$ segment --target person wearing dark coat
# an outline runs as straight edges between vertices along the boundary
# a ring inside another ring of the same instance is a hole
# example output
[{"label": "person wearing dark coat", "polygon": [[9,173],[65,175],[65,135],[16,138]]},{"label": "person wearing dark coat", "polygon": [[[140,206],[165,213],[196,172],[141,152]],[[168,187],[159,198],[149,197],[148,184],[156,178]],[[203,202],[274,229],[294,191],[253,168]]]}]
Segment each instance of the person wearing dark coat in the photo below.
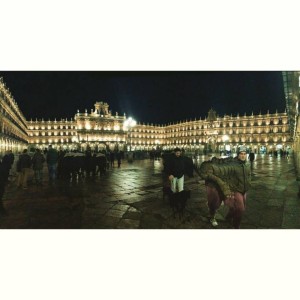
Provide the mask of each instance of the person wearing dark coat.
[{"label": "person wearing dark coat", "polygon": [[[240,227],[242,216],[246,208],[246,195],[251,186],[250,166],[246,162],[246,148],[242,145],[237,152],[237,157],[223,164],[219,163],[215,163],[203,162],[200,167],[201,177],[205,180],[207,187],[207,193],[209,206],[211,213],[211,222],[214,227],[218,225],[214,214],[220,206],[222,201],[229,207],[229,212],[225,219],[232,222],[235,229],[241,228]],[[213,186],[207,184],[209,181],[214,182]]]},{"label": "person wearing dark coat", "polygon": [[7,177],[7,181],[8,180],[9,174],[12,166],[14,162],[14,155],[11,150],[8,150],[2,159],[3,168],[3,172],[5,172]]},{"label": "person wearing dark coat", "polygon": [[46,159],[48,167],[49,179],[50,183],[53,183],[56,178],[57,169],[58,157],[59,159],[57,150],[52,147],[50,144],[47,153],[47,157]]},{"label": "person wearing dark coat", "polygon": [[251,153],[250,151],[248,158],[250,160],[251,174],[253,173],[253,163],[255,159],[255,155],[253,151],[251,149]]},{"label": "person wearing dark coat", "polygon": [[213,169],[213,165],[219,165],[222,167],[223,164],[226,165],[232,162],[232,157],[221,159],[214,157],[210,160],[201,163],[200,170],[199,168],[200,176],[205,180],[205,184],[207,195],[207,202],[209,210],[210,216],[210,221],[213,227],[219,226],[215,216],[217,211],[221,205],[222,201],[225,200],[227,195],[230,196],[231,192],[229,184],[220,177],[216,176],[212,171]]},{"label": "person wearing dark coat", "polygon": [[120,151],[118,151],[117,154],[118,169],[119,167],[120,169],[121,163],[122,155]]},{"label": "person wearing dark coat", "polygon": [[2,159],[2,161],[3,165],[7,167],[8,169],[12,169],[11,168],[14,162],[14,155],[11,150],[8,150]]},{"label": "person wearing dark coat", "polygon": [[7,183],[8,178],[8,174],[6,171],[6,164],[2,162],[4,160],[0,161],[0,216],[2,215],[6,215],[6,210],[4,209],[3,200],[3,196],[5,191],[5,187]]},{"label": "person wearing dark coat", "polygon": [[31,163],[31,158],[27,152],[27,149],[24,149],[22,154],[20,156],[17,165],[18,170],[20,170],[17,186],[20,187],[21,187],[22,185],[23,189],[27,189],[27,184],[28,174],[29,174],[32,162]]},{"label": "person wearing dark coat", "polygon": [[43,176],[43,166],[45,161],[45,157],[44,156],[41,152],[40,149],[36,149],[36,151],[33,156],[32,161],[32,162],[34,173],[35,180],[36,184],[42,186]]},{"label": "person wearing dark coat", "polygon": [[110,163],[112,169],[114,166],[115,156],[114,152],[110,152]]},{"label": "person wearing dark coat", "polygon": [[171,155],[168,159],[168,161],[166,165],[166,172],[171,184],[171,189],[173,193],[178,192],[180,192],[184,190],[184,182],[185,164],[185,160],[181,154],[181,150],[179,148],[175,148],[174,150],[174,154]]}]

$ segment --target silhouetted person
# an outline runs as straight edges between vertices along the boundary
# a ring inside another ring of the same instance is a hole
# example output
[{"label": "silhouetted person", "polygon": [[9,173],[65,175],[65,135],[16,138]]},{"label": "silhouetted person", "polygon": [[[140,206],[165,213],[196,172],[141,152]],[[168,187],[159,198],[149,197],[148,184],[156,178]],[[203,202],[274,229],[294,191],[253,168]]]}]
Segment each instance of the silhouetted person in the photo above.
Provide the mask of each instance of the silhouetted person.
[{"label": "silhouetted person", "polygon": [[255,155],[251,149],[251,153],[250,151],[248,158],[250,162],[251,172],[252,174],[253,172],[253,163],[255,159]]},{"label": "silhouetted person", "polygon": [[110,152],[110,164],[112,169],[114,167],[114,163],[115,157],[114,152]]},{"label": "silhouetted person", "polygon": [[51,144],[47,152],[47,157],[46,161],[47,161],[49,176],[49,180],[51,184],[56,178],[57,167],[58,159],[58,153],[55,148],[54,150]]},{"label": "silhouetted person", "polygon": [[45,158],[40,149],[36,149],[36,151],[33,156],[32,161],[34,173],[35,180],[36,184],[42,186],[43,178],[43,167],[45,160]]},{"label": "silhouetted person", "polygon": [[7,150],[3,158],[2,159],[3,168],[3,172],[5,172],[8,180],[9,174],[12,166],[14,162],[14,155],[11,150]]},{"label": "silhouetted person", "polygon": [[117,151],[117,156],[118,168],[120,168],[121,164],[122,155],[120,151],[118,153]]},{"label": "silhouetted person", "polygon": [[3,165],[3,161],[0,161],[0,216],[2,215],[6,215],[6,210],[4,209],[3,200],[3,196],[5,191],[5,187],[7,183],[8,179],[8,175],[5,163]]},{"label": "silhouetted person", "polygon": [[31,161],[31,157],[28,155],[27,150],[28,149],[24,149],[22,154],[19,157],[18,165],[17,165],[20,171],[17,184],[19,188],[20,187],[23,186],[23,189],[27,189],[27,184],[28,174],[29,174],[32,162]]}]

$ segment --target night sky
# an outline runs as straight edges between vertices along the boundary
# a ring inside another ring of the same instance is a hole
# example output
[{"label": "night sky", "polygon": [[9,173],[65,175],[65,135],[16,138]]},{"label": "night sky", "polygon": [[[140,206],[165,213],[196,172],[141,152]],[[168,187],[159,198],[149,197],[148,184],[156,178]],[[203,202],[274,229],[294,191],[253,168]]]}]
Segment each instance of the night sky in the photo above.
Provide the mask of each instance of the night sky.
[{"label": "night sky", "polygon": [[86,108],[89,113],[95,102],[100,101],[107,102],[113,115],[117,112],[121,115],[131,116],[141,123],[166,124],[174,122],[206,117],[208,111],[212,108],[216,110],[218,115],[222,117],[226,114],[236,116],[237,112],[241,115],[255,113],[274,113],[277,109],[279,113],[285,111],[285,104],[282,77],[281,72],[275,71],[145,71],[124,71],[120,72],[110,71],[16,71],[0,72],[0,76],[7,85],[27,120],[38,118],[50,119],[73,118],[78,108],[82,113]]}]

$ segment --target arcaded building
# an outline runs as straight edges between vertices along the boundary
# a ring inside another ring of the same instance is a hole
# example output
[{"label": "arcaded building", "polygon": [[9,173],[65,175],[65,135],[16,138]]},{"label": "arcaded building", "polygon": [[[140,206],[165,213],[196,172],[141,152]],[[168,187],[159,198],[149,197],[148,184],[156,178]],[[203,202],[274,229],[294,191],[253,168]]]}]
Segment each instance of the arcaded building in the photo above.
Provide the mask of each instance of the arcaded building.
[{"label": "arcaded building", "polygon": [[5,83],[0,76],[0,154],[5,152],[7,150],[11,150],[15,152],[20,152],[25,146],[26,148],[29,141],[28,136],[28,129],[27,122],[23,114],[20,110],[17,103],[14,99]]},{"label": "arcaded building", "polygon": [[206,153],[211,152],[231,151],[236,152],[238,146],[243,145],[257,153],[263,153],[281,149],[290,149],[292,145],[289,130],[288,117],[286,112],[278,113],[279,112],[254,115],[248,115],[239,116],[225,115],[222,117],[218,116],[216,112],[211,109],[208,113],[207,119],[182,122],[169,126],[165,126],[164,139],[163,143],[165,148],[171,148],[178,146],[192,152]]},{"label": "arcaded building", "polygon": [[20,151],[25,147],[34,148],[45,148],[50,144],[58,149],[83,151],[88,147],[95,151],[99,151],[105,149],[126,151],[131,150],[144,150],[149,151],[155,149],[169,150],[178,147],[192,153],[206,153],[228,151],[235,152],[238,146],[243,145],[257,153],[263,153],[281,149],[287,150],[293,148],[293,132],[290,125],[294,121],[288,111],[280,112],[267,112],[256,115],[227,115],[221,116],[211,108],[205,119],[182,121],[167,125],[160,125],[146,124],[139,122],[133,126],[125,114],[121,116],[116,112],[109,111],[109,104],[105,102],[96,102],[89,112],[77,112],[68,119],[54,120],[26,120],[1,78],[0,85],[0,99],[1,103],[0,118],[0,149],[1,153],[10,148],[15,152]]}]

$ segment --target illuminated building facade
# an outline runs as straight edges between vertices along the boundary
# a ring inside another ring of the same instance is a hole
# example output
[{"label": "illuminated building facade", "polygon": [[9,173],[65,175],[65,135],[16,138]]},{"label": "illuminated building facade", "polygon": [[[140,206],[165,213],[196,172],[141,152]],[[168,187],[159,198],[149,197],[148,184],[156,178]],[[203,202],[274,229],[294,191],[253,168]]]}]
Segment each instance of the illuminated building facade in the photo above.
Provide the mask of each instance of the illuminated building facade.
[{"label": "illuminated building facade", "polygon": [[[49,120],[26,120],[1,79],[0,86],[1,107],[0,116],[0,133],[1,153],[7,149],[11,149],[15,152],[27,147],[32,148],[38,147],[44,149],[51,143],[56,149],[77,150],[84,150],[88,147],[96,151],[105,149],[116,150],[147,150],[158,149],[168,150],[179,147],[189,152],[200,153],[220,152],[226,150],[235,152],[238,146],[244,145],[257,153],[292,148],[293,138],[290,125],[292,116],[287,112],[279,112],[254,115],[226,115],[221,117],[212,109],[208,112],[208,116],[204,119],[184,121],[166,125],[158,125],[137,123],[133,128],[126,127],[126,115],[120,116],[116,113],[112,114],[107,103],[103,102],[96,102],[90,112],[80,113],[78,110],[73,119]],[[291,110],[287,104],[287,109]]]},{"label": "illuminated building facade", "polygon": [[56,148],[60,148],[66,150],[84,150],[88,147],[96,151],[103,150],[108,148],[111,150],[118,149],[123,150],[126,141],[127,131],[123,126],[126,116],[121,117],[116,113],[114,117],[109,110],[109,104],[102,102],[96,102],[94,110],[92,108],[89,114],[86,109],[84,113],[77,112],[74,118],[69,120],[66,119],[50,121],[38,120],[28,122],[28,126],[29,144],[35,147],[43,148],[51,144]]},{"label": "illuminated building facade", "polygon": [[27,146],[28,141],[27,124],[26,120],[19,108],[18,105],[11,94],[8,87],[4,83],[2,78],[0,76],[0,154],[2,154],[7,150],[12,150],[17,153]]},{"label": "illuminated building facade", "polygon": [[274,151],[274,150],[291,148],[292,144],[291,145],[288,121],[288,117],[287,112],[270,114],[268,111],[267,114],[235,116],[235,117],[227,115],[223,117],[219,117],[215,111],[211,109],[208,113],[208,117],[203,120],[188,121],[170,125],[165,127],[164,142],[165,147],[170,149],[176,146],[186,149],[188,151],[203,153],[218,152],[226,150],[236,152],[238,146],[243,145],[257,153]]},{"label": "illuminated building facade", "polygon": [[66,119],[50,121],[38,120],[28,122],[28,128],[29,142],[30,146],[35,147],[44,148],[51,144],[56,148],[61,148],[67,150],[84,150],[88,147],[96,151],[107,149],[112,150],[129,150],[129,139],[131,140],[132,150],[150,150],[164,144],[164,127],[151,125],[139,124],[130,129],[125,126],[126,116],[119,116],[117,112],[114,116],[108,109],[109,105],[104,102],[96,102],[93,108],[89,114],[86,109],[84,113],[77,112],[74,118],[69,120]]}]

